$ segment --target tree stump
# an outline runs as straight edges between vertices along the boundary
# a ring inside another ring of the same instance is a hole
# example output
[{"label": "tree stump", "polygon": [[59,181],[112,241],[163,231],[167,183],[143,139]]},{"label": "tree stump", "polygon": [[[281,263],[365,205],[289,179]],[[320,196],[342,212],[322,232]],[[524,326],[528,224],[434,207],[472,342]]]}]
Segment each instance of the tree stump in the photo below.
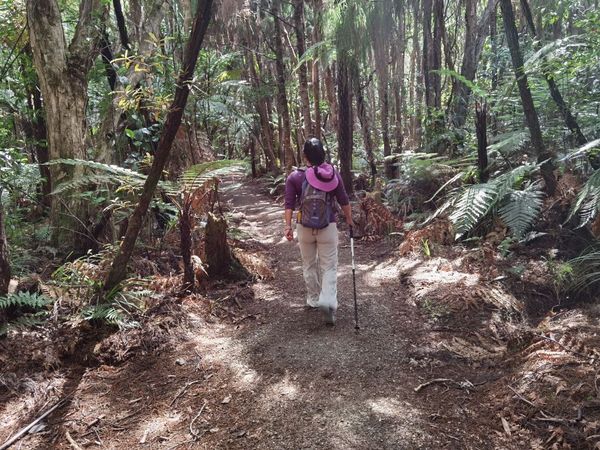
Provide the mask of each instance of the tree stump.
[{"label": "tree stump", "polygon": [[209,212],[205,233],[205,260],[207,267],[207,272],[210,277],[216,277],[223,276],[228,274],[232,265],[233,261],[231,252],[227,242],[227,223],[224,217],[215,215]]}]

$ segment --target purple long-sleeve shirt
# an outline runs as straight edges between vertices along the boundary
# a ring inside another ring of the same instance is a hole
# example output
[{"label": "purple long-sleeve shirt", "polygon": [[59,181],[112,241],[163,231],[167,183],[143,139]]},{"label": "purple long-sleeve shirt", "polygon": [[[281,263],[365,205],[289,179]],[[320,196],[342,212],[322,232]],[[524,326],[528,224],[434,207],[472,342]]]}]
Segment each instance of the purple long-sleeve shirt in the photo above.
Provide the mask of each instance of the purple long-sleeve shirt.
[{"label": "purple long-sleeve shirt", "polygon": [[[285,188],[285,209],[289,209],[293,210],[299,207],[303,184],[306,176],[304,170],[296,170],[287,177]],[[335,173],[338,179],[338,186],[331,192],[333,197],[335,197],[340,206],[345,206],[349,204],[349,198],[339,173],[336,171]],[[332,213],[330,217],[330,222],[335,222],[336,220],[334,209],[332,207]]]}]

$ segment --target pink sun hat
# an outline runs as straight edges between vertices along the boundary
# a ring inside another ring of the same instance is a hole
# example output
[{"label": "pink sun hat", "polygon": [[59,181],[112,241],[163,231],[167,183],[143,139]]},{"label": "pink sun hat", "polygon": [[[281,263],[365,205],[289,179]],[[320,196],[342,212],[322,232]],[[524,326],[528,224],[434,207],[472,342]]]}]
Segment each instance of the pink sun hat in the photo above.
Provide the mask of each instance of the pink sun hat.
[{"label": "pink sun hat", "polygon": [[337,188],[339,181],[334,168],[331,164],[323,163],[322,165],[307,167],[306,172],[306,178],[309,184],[315,188],[326,192],[330,192]]}]

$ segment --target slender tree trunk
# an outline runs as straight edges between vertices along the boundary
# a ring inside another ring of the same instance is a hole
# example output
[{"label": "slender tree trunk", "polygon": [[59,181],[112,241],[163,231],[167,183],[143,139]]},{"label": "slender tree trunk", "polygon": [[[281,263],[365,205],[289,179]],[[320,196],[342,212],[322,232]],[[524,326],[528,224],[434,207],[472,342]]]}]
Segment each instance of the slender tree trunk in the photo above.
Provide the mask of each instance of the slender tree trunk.
[{"label": "slender tree trunk", "polygon": [[352,164],[353,142],[353,124],[351,82],[349,70],[346,61],[338,61],[337,78],[338,108],[338,153],[340,164],[340,174],[349,195],[353,194]]},{"label": "slender tree trunk", "polygon": [[[395,120],[394,133],[396,144],[394,150],[395,153],[402,153],[403,149],[403,111],[405,99],[405,75],[406,31],[405,8],[405,0],[396,1],[396,13],[398,20],[398,42],[396,46],[396,65],[397,75],[394,80],[394,86]],[[393,164],[390,172],[391,178],[397,178],[397,167]]]},{"label": "slender tree trunk", "polygon": [[295,163],[295,156],[291,144],[291,124],[286,89],[283,40],[282,29],[279,17],[281,13],[280,4],[280,0],[274,0],[272,12],[274,17],[275,36],[276,76],[278,93],[277,97],[278,103],[278,110],[282,120],[282,132],[280,138],[285,159],[284,164],[287,171],[291,171],[292,167]]},{"label": "slender tree trunk", "polygon": [[[47,141],[47,132],[42,100],[37,75],[28,80],[26,84],[27,98],[27,105],[30,112],[30,132],[28,138],[31,142],[35,160],[38,163],[41,179],[39,190],[40,194],[40,202],[43,207],[49,209],[51,206],[51,177],[50,168],[47,164],[49,160]],[[25,52],[29,57],[32,57],[31,46],[27,45]]]},{"label": "slender tree trunk", "polygon": [[123,13],[121,4],[120,0],[113,0],[113,7],[114,11],[120,38],[122,47],[128,50],[130,49],[128,33],[127,31],[125,18]]},{"label": "slender tree trunk", "polygon": [[[87,97],[87,76],[94,58],[99,52],[100,31],[107,14],[106,4],[100,0],[82,0],[79,11],[79,18],[72,41],[67,45],[62,23],[62,18],[57,0],[28,0],[26,4],[30,38],[34,64],[40,83],[46,113],[48,153],[50,161],[61,159],[87,159],[86,143],[87,135],[86,113]],[[84,253],[90,246],[90,236],[87,226],[87,209],[81,200],[65,200],[58,196],[53,196],[51,203],[50,219],[52,228],[52,241],[55,248],[74,249],[76,254]],[[50,167],[52,183],[65,182],[81,176],[83,170],[80,166],[54,165]]]},{"label": "slender tree trunk", "polygon": [[481,183],[487,182],[489,178],[488,165],[488,158],[487,149],[488,145],[487,140],[487,105],[478,103],[476,105],[475,123],[477,139],[477,146],[479,178]]},{"label": "slender tree trunk", "polygon": [[[321,139],[321,132],[322,124],[320,104],[321,100],[320,73],[320,64],[318,59],[313,61],[312,68],[312,89],[313,95],[315,120],[314,121],[314,126],[312,134],[319,139]],[[322,0],[314,0],[314,14],[313,37],[314,44],[321,41],[321,27],[322,5]]]},{"label": "slender tree trunk", "polygon": [[[313,126],[312,128],[310,109],[310,101],[308,91],[308,81],[307,64],[303,61],[298,68],[299,89],[300,103],[303,119],[303,127],[301,139],[298,140],[304,142],[312,134]],[[305,51],[305,37],[304,14],[304,0],[295,0],[294,7],[294,20],[298,59],[303,58]]]},{"label": "slender tree trunk", "polygon": [[[497,17],[497,7],[495,1],[490,16],[490,27],[489,34],[490,32],[491,50],[492,55],[491,58],[491,89],[492,93],[496,93],[499,79],[499,72],[498,67],[499,63],[498,44]],[[491,131],[493,136],[496,136],[498,132],[497,121],[494,113],[492,111],[491,116]],[[491,110],[494,111],[494,103],[492,103]]]},{"label": "slender tree trunk", "polygon": [[0,296],[7,295],[11,278],[11,269],[9,259],[9,250],[5,232],[4,219],[4,210],[0,194]]},{"label": "slender tree trunk", "polygon": [[186,198],[183,203],[179,216],[180,239],[180,248],[184,269],[182,291],[188,293],[193,291],[195,283],[195,274],[192,259],[193,240],[192,235],[192,226],[193,220],[192,203]]},{"label": "slender tree trunk", "polygon": [[[475,42],[477,38],[473,38],[476,26],[476,14],[477,0],[465,0],[465,38],[463,58],[461,70],[461,75],[471,81],[473,81],[476,70],[478,60],[475,50],[476,46]],[[449,114],[455,128],[459,128],[463,126],[466,121],[467,105],[470,90],[466,84],[462,81],[454,79],[452,86],[452,110]]]},{"label": "slender tree trunk", "polygon": [[[263,96],[259,96],[255,101],[260,123],[263,140],[266,166],[267,171],[273,173],[277,171],[276,160],[273,145],[274,140],[269,118],[267,103],[267,99]],[[251,83],[257,93],[261,91],[261,77],[257,70],[259,65],[256,61],[252,52],[248,51],[246,54],[246,60],[249,67],[249,72],[251,79]]]},{"label": "slender tree trunk", "polygon": [[[385,3],[378,6],[373,18],[374,22],[371,26],[372,36],[372,44],[378,83],[378,94],[384,155],[385,176],[389,179],[393,178],[393,162],[390,158],[391,154],[391,145],[389,133],[389,73],[388,62],[390,58],[390,43],[388,34],[391,27],[391,18],[393,11],[387,8],[388,4]],[[366,149],[372,173],[373,183],[376,173],[373,155],[373,149]],[[357,108],[360,116],[360,109],[357,103]],[[358,91],[357,93],[357,101],[358,103]]]},{"label": "slender tree trunk", "polygon": [[[577,145],[584,145],[587,141],[576,120],[572,114],[570,108],[566,103],[557,85],[553,75],[548,67],[546,58],[543,56],[541,61],[542,73],[548,86],[551,96],[564,120],[567,127],[571,132],[575,139]],[[520,0],[523,13],[527,22],[529,31],[536,44],[538,51],[543,41],[543,36],[536,28],[530,8],[527,0]]]},{"label": "slender tree trunk", "polygon": [[367,160],[369,164],[371,175],[371,185],[374,185],[377,172],[374,155],[374,149],[370,126],[369,115],[360,83],[360,78],[358,68],[354,67],[352,70],[352,81],[354,89],[354,94],[356,98],[356,104],[357,114],[361,127]]},{"label": "slender tree trunk", "polygon": [[414,148],[420,146],[420,120],[422,95],[421,97],[422,87],[421,79],[422,61],[419,52],[419,20],[420,0],[413,0],[413,30],[412,39],[413,47],[411,57],[411,67],[410,82],[411,86],[409,102],[413,111],[411,122],[411,141]]},{"label": "slender tree trunk", "polygon": [[[474,81],[486,36],[488,33],[488,28],[492,15],[495,15],[495,8],[496,0],[488,0],[488,4],[478,22],[476,12],[477,0],[466,0],[465,7],[465,40],[463,57],[460,75],[470,82]],[[471,88],[463,82],[455,79],[452,86],[452,99],[451,110],[449,113],[450,119],[454,127],[461,128],[465,125],[467,115],[468,105],[471,94]],[[494,66],[492,70],[497,69]]]},{"label": "slender tree trunk", "polygon": [[522,103],[524,113],[530,133],[532,145],[536,154],[539,162],[544,162],[541,168],[542,176],[546,185],[546,191],[549,195],[553,195],[556,185],[556,180],[554,176],[552,159],[554,154],[547,150],[544,144],[537,114],[528,84],[527,76],[524,70],[524,66],[518,39],[518,32],[515,24],[514,13],[511,2],[511,0],[500,0],[500,2],[507,41],[509,48]]},{"label": "slender tree trunk", "polygon": [[112,264],[111,268],[104,285],[105,292],[112,290],[126,277],[127,265],[130,259],[147,210],[170,153],[173,141],[180,125],[189,94],[188,82],[192,79],[198,55],[210,21],[213,0],[198,0],[195,18],[190,37],[186,47],[185,56],[185,61],[178,79],[175,95],[164,125],[162,134],[147,178],[137,206],[130,218],[125,236]]},{"label": "slender tree trunk", "polygon": [[441,45],[442,45],[444,14],[444,0],[433,0],[433,14],[435,19],[433,33],[433,39],[431,51],[431,63],[429,68],[432,72],[430,76],[432,87],[433,101],[432,106],[437,109],[441,109],[441,75],[438,71],[441,69],[442,55]]},{"label": "slender tree trunk", "polygon": [[339,128],[338,119],[340,115],[336,97],[335,84],[333,75],[331,67],[327,67],[324,74],[325,75],[324,79],[325,89],[326,94],[329,105],[332,128],[337,132],[339,132]]}]

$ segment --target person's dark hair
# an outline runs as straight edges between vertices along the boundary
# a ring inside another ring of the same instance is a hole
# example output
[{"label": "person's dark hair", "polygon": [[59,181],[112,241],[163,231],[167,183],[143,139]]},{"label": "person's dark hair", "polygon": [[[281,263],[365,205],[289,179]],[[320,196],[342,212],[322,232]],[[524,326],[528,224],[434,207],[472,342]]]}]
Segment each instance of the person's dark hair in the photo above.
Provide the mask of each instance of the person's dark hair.
[{"label": "person's dark hair", "polygon": [[316,167],[324,163],[325,161],[325,152],[322,144],[320,140],[316,138],[310,138],[304,143],[303,152],[306,157],[311,164]]}]

